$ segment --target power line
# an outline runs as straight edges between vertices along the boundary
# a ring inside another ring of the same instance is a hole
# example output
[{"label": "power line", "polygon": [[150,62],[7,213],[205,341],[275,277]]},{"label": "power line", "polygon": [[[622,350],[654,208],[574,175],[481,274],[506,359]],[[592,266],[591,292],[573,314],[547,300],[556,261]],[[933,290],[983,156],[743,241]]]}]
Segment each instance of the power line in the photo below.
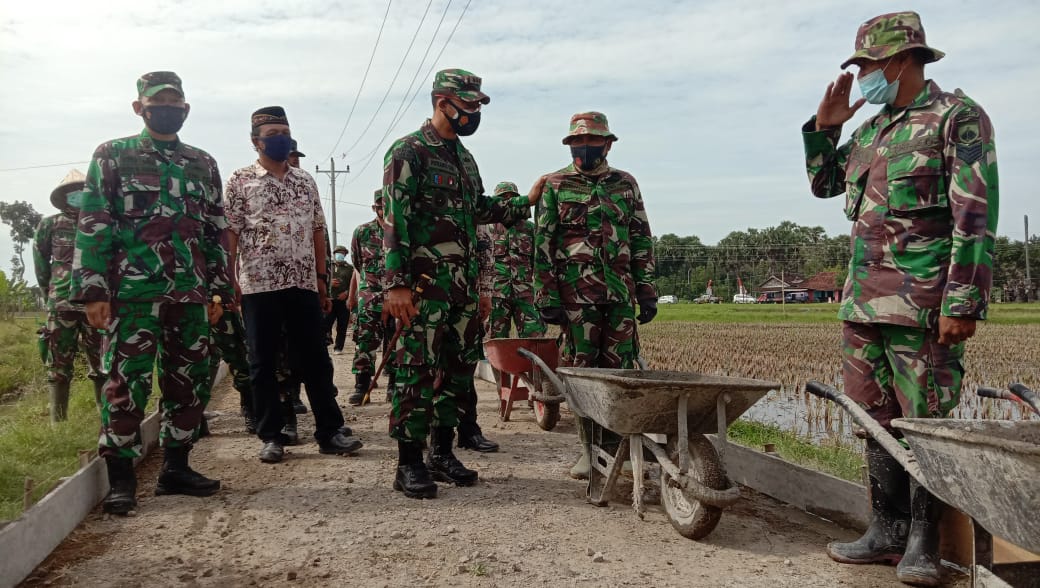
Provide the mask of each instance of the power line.
[{"label": "power line", "polygon": [[325,159],[329,159],[340,143],[351,120],[368,77],[387,19],[392,4],[392,0],[388,0],[386,10],[374,45],[365,71],[358,90],[345,123],[334,145]]},{"label": "power line", "polygon": [[4,168],[0,169],[0,172],[22,171],[27,170],[74,165],[89,164],[89,161],[75,161],[77,162],[56,163],[10,168]]},{"label": "power line", "polygon": [[420,31],[425,21],[434,0],[429,0],[419,24],[414,33],[411,41],[388,87],[375,111],[367,124],[361,133],[350,147],[345,151],[349,154],[355,148],[371,127],[389,95],[401,72],[409,54],[413,47]]}]

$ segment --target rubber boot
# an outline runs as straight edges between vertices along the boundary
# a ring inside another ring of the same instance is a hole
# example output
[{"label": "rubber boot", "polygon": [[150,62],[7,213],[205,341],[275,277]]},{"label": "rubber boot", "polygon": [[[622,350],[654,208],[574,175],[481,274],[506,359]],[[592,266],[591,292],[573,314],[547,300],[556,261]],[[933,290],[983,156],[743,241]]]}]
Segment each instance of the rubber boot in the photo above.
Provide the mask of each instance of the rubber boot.
[{"label": "rubber boot", "polygon": [[832,543],[827,546],[827,553],[834,560],[842,563],[855,564],[881,563],[891,565],[899,564],[907,545],[907,537],[910,527],[909,477],[901,465],[874,440],[866,440],[866,458],[869,476],[872,517],[870,525],[862,537],[850,543]]},{"label": "rubber boot", "polygon": [[939,521],[942,511],[942,502],[915,481],[911,481],[911,510],[912,520],[906,549],[896,571],[898,579],[903,583],[915,586],[940,586],[941,572],[939,553]]},{"label": "rubber boot", "polygon": [[135,496],[137,485],[132,459],[121,457],[105,457],[110,490],[103,500],[102,505],[103,512],[107,513],[124,515],[135,509],[137,505]]},{"label": "rubber boot", "polygon": [[239,391],[240,397],[240,413],[244,420],[247,434],[256,434],[257,430],[257,423],[255,414],[252,403],[252,399],[249,394]]},{"label": "rubber boot", "polygon": [[588,436],[591,432],[589,425],[584,418],[578,417],[575,422],[579,439],[582,443],[581,450],[581,454],[578,460],[571,469],[569,474],[572,478],[580,480],[587,480],[589,477],[590,467],[590,458],[585,446],[588,440]]},{"label": "rubber boot", "polygon": [[101,411],[103,404],[104,393],[103,392],[105,381],[104,379],[93,379],[92,381],[94,392],[95,402],[99,412]]},{"label": "rubber boot", "polygon": [[67,420],[70,391],[70,382],[50,382],[50,419],[51,423],[55,423]]},{"label": "rubber boot", "polygon": [[433,479],[441,482],[452,483],[458,486],[471,486],[477,481],[478,473],[465,467],[454,455],[452,448],[455,432],[453,427],[434,427],[431,437],[432,443],[427,459],[427,466]]},{"label": "rubber boot", "polygon": [[191,447],[182,445],[177,447],[164,447],[164,464],[159,476],[155,492],[156,496],[177,494],[193,496],[209,496],[216,493],[220,488],[220,481],[207,478],[191,469],[188,464],[188,457]]},{"label": "rubber boot", "polygon": [[282,407],[284,423],[281,433],[285,439],[285,445],[299,445],[298,423],[297,414],[290,397],[282,401]]},{"label": "rubber boot", "polygon": [[431,478],[422,456],[422,447],[419,443],[402,441],[398,441],[399,461],[393,485],[394,490],[402,492],[409,498],[435,498],[437,493],[437,486]]},{"label": "rubber boot", "polygon": [[354,390],[348,398],[348,404],[352,406],[360,406],[371,384],[372,374],[368,372],[360,372],[355,375],[355,385]]}]

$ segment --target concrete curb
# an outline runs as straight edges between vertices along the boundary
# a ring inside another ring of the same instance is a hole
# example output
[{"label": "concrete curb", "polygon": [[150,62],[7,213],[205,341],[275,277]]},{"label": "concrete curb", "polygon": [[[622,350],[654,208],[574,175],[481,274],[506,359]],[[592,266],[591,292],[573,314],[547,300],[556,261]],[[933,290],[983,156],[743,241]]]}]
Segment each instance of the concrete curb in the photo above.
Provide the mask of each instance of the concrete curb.
[{"label": "concrete curb", "polygon": [[[728,442],[723,451],[725,467],[729,478],[735,482],[812,514],[832,521],[842,526],[860,530],[869,526],[870,512],[865,486],[850,482],[788,462],[776,456]],[[482,361],[477,364],[476,377],[494,383],[491,367],[487,361]],[[718,446],[716,435],[707,435]]]},{"label": "concrete curb", "polygon": [[[15,586],[33,572],[52,552],[86,517],[108,492],[107,468],[104,461],[95,456],[89,463],[70,476],[17,519],[0,529],[0,554],[5,554],[0,560],[0,586]],[[141,426],[141,434],[144,447],[143,457],[157,446],[160,421],[158,412],[146,417]],[[214,384],[219,384],[227,374],[227,366],[222,363]]]}]

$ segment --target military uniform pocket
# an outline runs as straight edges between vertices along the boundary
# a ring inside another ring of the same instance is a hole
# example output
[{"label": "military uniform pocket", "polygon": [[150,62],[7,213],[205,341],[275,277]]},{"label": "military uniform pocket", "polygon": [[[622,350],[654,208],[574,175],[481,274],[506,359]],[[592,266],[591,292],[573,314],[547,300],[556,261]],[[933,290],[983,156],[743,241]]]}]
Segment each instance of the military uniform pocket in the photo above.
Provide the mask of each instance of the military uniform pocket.
[{"label": "military uniform pocket", "polygon": [[949,207],[948,197],[943,186],[942,170],[936,167],[920,166],[909,170],[890,167],[888,171],[888,207],[890,212],[897,216],[910,216],[938,212]]},{"label": "military uniform pocket", "polygon": [[153,183],[146,178],[131,176],[121,179],[121,191],[123,195],[123,205],[122,216],[129,218],[140,218],[153,216],[159,213],[161,205],[160,199],[161,193],[157,177]]},{"label": "military uniform pocket", "polygon": [[846,170],[846,195],[844,211],[848,220],[853,221],[857,219],[867,180],[869,173],[869,165],[852,157]]},{"label": "military uniform pocket", "polygon": [[559,217],[559,221],[561,225],[568,226],[583,226],[587,224],[588,203],[584,201],[561,201],[558,203]]}]

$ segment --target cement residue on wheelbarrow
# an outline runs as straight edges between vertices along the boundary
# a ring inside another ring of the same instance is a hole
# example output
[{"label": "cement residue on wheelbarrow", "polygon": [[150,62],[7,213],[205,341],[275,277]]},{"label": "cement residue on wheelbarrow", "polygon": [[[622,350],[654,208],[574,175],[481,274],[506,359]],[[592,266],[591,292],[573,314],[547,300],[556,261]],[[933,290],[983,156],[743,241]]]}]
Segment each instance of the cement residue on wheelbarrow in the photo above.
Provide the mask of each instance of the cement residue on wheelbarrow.
[{"label": "cement residue on wheelbarrow", "polygon": [[[481,483],[471,488],[442,487],[437,500],[410,500],[390,489],[397,452],[387,435],[386,405],[379,401],[360,409],[346,406],[344,394],[338,398],[366,446],[357,458],[320,456],[314,442],[290,448],[283,464],[265,465],[256,459],[260,441],[246,435],[237,412],[237,396],[226,386],[217,392],[212,408],[220,414],[210,422],[215,436],[202,441],[192,456],[196,469],[222,479],[223,490],[211,499],[151,495],[159,460],[152,458],[141,471],[140,512],[134,518],[104,520],[98,511],[90,516],[42,567],[28,585],[133,586],[366,586],[532,586],[857,587],[899,586],[890,567],[844,566],[831,562],[822,551],[828,540],[851,540],[859,535],[744,490],[744,499],[729,509],[711,536],[699,542],[675,534],[659,506],[649,506],[642,522],[623,503],[600,509],[586,503],[584,483],[566,477],[579,449],[571,415],[565,405],[560,423],[551,433],[539,429],[530,410],[518,403],[509,423],[498,422],[499,403],[490,384],[480,382],[480,420],[488,436],[502,444],[501,454],[459,453],[464,462],[480,471]],[[333,356],[339,390],[350,389],[349,353]],[[300,417],[301,438],[309,440],[314,421],[309,414]]]}]

